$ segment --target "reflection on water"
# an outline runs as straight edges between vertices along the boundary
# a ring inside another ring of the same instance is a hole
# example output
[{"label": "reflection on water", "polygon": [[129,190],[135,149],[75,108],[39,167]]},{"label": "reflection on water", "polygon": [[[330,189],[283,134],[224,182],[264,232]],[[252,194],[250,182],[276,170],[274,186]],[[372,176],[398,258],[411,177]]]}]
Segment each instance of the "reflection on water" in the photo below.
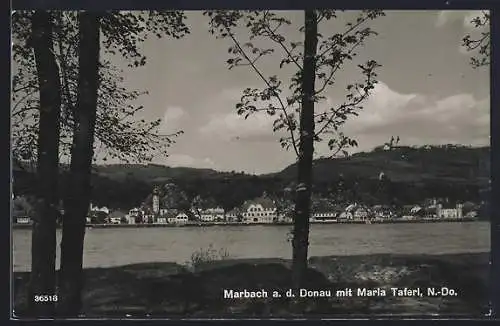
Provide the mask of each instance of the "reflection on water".
[{"label": "reflection on water", "polygon": [[[213,226],[209,227],[94,229],[87,229],[85,241],[84,267],[103,267],[155,261],[184,263],[189,260],[193,252],[202,248],[208,248],[211,243],[215,249],[223,248],[227,250],[231,258],[291,258],[291,243],[286,241],[292,226]],[[309,256],[348,255],[379,253],[429,254],[473,252],[488,252],[490,248],[490,224],[486,222],[469,222],[467,223],[426,223],[396,224],[375,224],[369,225],[343,224],[311,225]],[[13,231],[14,271],[25,271],[30,269],[31,230],[17,229]],[[60,250],[58,246],[57,256],[59,260]],[[58,244],[61,237],[58,231]]]}]

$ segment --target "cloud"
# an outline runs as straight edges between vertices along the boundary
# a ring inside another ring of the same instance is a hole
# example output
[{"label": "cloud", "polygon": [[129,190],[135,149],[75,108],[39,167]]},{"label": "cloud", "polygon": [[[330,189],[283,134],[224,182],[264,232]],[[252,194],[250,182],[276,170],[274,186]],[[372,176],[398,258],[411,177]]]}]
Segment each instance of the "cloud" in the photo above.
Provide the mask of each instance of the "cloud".
[{"label": "cloud", "polygon": [[[235,108],[235,104],[239,102],[242,95],[242,88],[232,88],[221,91],[216,97],[211,100],[213,106],[223,108],[218,112],[213,113],[208,117],[208,121],[199,129],[200,134],[205,137],[213,137],[217,139],[225,139],[227,140],[236,138],[247,141],[263,141],[272,139],[277,142],[278,138],[273,132],[273,123],[277,116],[270,116],[264,112],[257,112],[250,115],[246,118],[242,115],[238,115]],[[278,101],[273,101],[275,106],[279,107]],[[268,101],[261,106],[267,106]]]},{"label": "cloud", "polygon": [[159,128],[160,128],[160,132],[171,132],[175,131],[178,127],[180,121],[186,114],[185,110],[180,107],[174,106],[170,106],[166,108],[166,109],[163,116],[162,121]]},{"label": "cloud", "polygon": [[[200,134],[206,137],[208,136],[220,139],[232,140],[236,139],[247,142],[278,142],[279,138],[289,134],[283,129],[273,133],[273,123],[278,118],[279,112],[272,116],[268,115],[265,111],[255,112],[251,114],[245,119],[244,115],[238,115],[234,108],[236,103],[240,100],[241,94],[241,89],[228,89],[220,93],[219,98],[224,98],[226,103],[225,107],[232,108],[230,111],[221,112],[213,114],[208,118],[208,122],[203,125],[199,130]],[[318,105],[318,111],[327,107],[331,107],[334,102],[328,97]],[[255,105],[262,108],[267,106],[271,101],[274,107],[279,108],[280,104],[278,100],[272,100]],[[286,90],[282,95],[283,99],[288,95]]]},{"label": "cloud", "polygon": [[246,119],[235,112],[232,112],[227,114],[216,114],[212,116],[207,124],[200,128],[200,133],[207,135],[211,135],[220,138],[230,138],[235,137],[246,138],[250,138],[272,134],[273,117],[267,116],[266,114],[260,113],[252,114]]},{"label": "cloud", "polygon": [[196,158],[192,156],[185,154],[179,153],[169,155],[166,159],[162,158],[160,162],[155,162],[158,163],[165,164],[172,167],[184,167],[205,168],[215,168],[215,163],[212,159],[208,157],[202,158]]},{"label": "cloud", "polygon": [[490,107],[489,98],[477,99],[472,95],[463,93],[441,98],[435,98],[419,94],[401,94],[391,89],[385,84],[380,82],[358,116],[348,121],[345,126],[344,131],[358,140],[362,149],[369,149],[384,143],[393,135],[400,136],[402,144],[415,145],[452,143],[476,145],[484,145],[489,143]]},{"label": "cloud", "polygon": [[483,15],[481,10],[445,10],[443,11],[439,11],[436,20],[436,27],[442,27],[449,23],[458,21],[462,21],[463,27],[470,30],[474,28],[472,21],[475,17]]}]

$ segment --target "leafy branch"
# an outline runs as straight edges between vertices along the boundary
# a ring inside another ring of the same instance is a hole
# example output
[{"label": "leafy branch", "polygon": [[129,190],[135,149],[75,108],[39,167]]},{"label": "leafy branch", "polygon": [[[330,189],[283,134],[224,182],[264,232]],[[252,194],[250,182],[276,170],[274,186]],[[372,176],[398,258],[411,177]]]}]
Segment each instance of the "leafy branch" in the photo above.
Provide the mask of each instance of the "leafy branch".
[{"label": "leafy branch", "polygon": [[[490,64],[491,52],[491,46],[490,33],[489,29],[486,31],[482,31],[479,37],[473,38],[470,34],[465,36],[462,41],[462,46],[464,46],[468,52],[472,52],[477,51],[477,57],[471,57],[471,65],[475,68],[486,66]],[[471,22],[476,29],[481,29],[488,28],[490,23],[490,13],[486,11],[483,11],[481,16],[474,17]]]}]

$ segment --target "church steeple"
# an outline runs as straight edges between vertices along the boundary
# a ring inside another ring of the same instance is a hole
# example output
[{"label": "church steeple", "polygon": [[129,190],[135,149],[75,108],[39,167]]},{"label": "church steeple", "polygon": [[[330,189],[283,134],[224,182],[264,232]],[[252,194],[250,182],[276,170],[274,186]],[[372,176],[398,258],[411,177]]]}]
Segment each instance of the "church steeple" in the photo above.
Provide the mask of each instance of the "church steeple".
[{"label": "church steeple", "polygon": [[160,190],[158,186],[155,186],[153,190],[153,211],[155,214],[159,214],[160,210],[160,200],[159,196],[160,194]]}]

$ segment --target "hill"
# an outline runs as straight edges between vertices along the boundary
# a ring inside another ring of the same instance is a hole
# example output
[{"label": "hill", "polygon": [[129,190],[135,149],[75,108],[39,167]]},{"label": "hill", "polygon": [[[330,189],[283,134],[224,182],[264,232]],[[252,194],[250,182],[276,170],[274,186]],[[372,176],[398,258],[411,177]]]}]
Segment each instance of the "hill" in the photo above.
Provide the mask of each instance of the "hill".
[{"label": "hill", "polygon": [[[489,147],[476,148],[447,145],[448,146],[399,147],[389,151],[378,148],[371,152],[359,153],[347,158],[323,159],[315,160],[313,164],[314,180],[313,191],[320,196],[346,201],[356,200],[371,203],[382,202],[403,203],[414,203],[430,197],[447,197],[453,200],[466,200],[479,201],[486,193],[489,183],[490,166]],[[141,204],[151,193],[153,186],[174,183],[191,199],[198,196],[220,205],[227,209],[241,204],[244,200],[259,196],[264,192],[272,196],[284,196],[286,187],[292,189],[296,179],[297,165],[293,164],[278,172],[258,176],[234,172],[220,172],[210,169],[200,169],[181,167],[170,167],[154,164],[94,165],[92,179],[92,199],[94,203],[115,208],[127,209]],[[16,193],[26,193],[33,189],[34,179],[31,173],[23,172],[15,180],[14,189]],[[62,194],[64,194],[66,175],[61,173]],[[380,179],[382,173],[384,178]]]},{"label": "hill", "polygon": [[[371,152],[357,153],[347,158],[328,159],[326,158],[315,160],[313,164],[313,178],[318,182],[336,180],[340,174],[345,178],[372,179],[378,179],[381,171],[394,182],[412,182],[416,183],[437,182],[444,182],[474,184],[487,184],[490,172],[489,159],[490,151],[489,147],[472,148],[468,147],[449,146],[404,147],[397,147],[390,151],[377,148]],[[280,178],[293,180],[297,172],[297,165],[293,164],[276,174]]]}]

